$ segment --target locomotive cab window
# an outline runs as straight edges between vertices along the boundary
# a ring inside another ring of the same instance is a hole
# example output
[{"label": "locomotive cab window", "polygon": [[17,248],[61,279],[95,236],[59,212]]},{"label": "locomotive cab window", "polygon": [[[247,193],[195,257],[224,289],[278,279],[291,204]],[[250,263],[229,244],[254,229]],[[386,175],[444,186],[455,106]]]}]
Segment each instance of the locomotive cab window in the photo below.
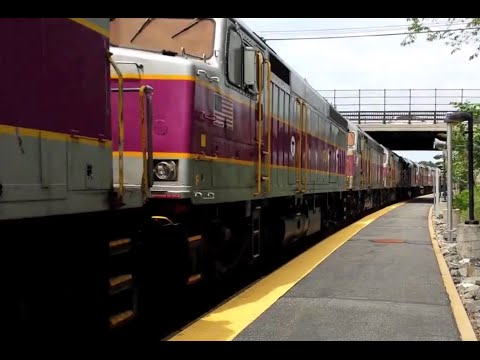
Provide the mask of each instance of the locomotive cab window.
[{"label": "locomotive cab window", "polygon": [[256,79],[257,75],[256,66],[256,52],[255,48],[246,43],[238,32],[233,28],[229,30],[227,48],[227,78],[230,83],[239,89],[248,91],[256,95]]},{"label": "locomotive cab window", "polygon": [[348,135],[348,145],[349,147],[353,147],[355,144],[355,133],[353,132],[349,132]]},{"label": "locomotive cab window", "polygon": [[136,49],[174,55],[183,53],[196,58],[203,58],[208,59],[212,57],[214,52],[215,28],[215,20],[208,18],[116,18],[110,22],[110,43],[114,46]]},{"label": "locomotive cab window", "polygon": [[242,87],[242,63],[243,53],[242,55],[243,45],[242,40],[240,35],[235,31],[230,29],[228,39],[228,51],[227,68],[228,80],[234,85],[238,87]]}]

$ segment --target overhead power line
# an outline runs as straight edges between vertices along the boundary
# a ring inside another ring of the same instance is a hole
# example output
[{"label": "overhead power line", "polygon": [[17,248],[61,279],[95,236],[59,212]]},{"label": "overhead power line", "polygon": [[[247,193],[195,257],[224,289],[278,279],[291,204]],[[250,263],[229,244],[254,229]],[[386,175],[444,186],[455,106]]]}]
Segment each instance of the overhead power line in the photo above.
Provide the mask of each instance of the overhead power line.
[{"label": "overhead power line", "polygon": [[[397,33],[370,34],[356,35],[350,35],[328,36],[321,36],[301,37],[279,38],[264,38],[265,41],[280,41],[301,40],[313,40],[336,39],[353,38],[376,37],[393,36],[404,35],[408,35],[412,33],[408,32],[399,32]],[[437,33],[448,31],[460,31],[475,30],[479,30],[480,27],[473,28],[453,29],[437,30],[418,32],[414,34]]]},{"label": "overhead power line", "polygon": [[[302,29],[280,30],[267,30],[257,31],[257,33],[270,34],[274,33],[279,34],[295,33],[332,32],[338,31],[340,32],[354,30],[363,30],[359,32],[364,32],[364,30],[374,30],[399,28],[400,29],[408,28],[409,25],[378,25],[380,26],[357,27],[334,28],[318,29]],[[462,25],[462,22],[454,22],[450,24],[448,23],[443,23],[433,24],[429,26],[430,28],[443,26],[454,25]]]}]

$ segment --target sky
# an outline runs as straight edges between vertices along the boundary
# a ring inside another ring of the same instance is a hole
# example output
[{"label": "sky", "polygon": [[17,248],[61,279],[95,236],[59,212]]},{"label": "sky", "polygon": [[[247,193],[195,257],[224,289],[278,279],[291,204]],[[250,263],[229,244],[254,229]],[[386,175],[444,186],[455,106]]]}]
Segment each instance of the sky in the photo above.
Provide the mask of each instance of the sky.
[{"label": "sky", "polygon": [[[424,35],[419,35],[415,43],[404,48],[400,45],[405,35],[395,36],[315,40],[275,41],[266,41],[282,59],[310,83],[314,88],[319,90],[352,89],[480,89],[480,59],[469,61],[471,47],[466,47],[454,54],[450,54],[452,49],[441,41],[435,42],[427,42]],[[377,18],[367,19],[357,18],[353,19],[339,18],[243,18],[242,20],[254,31],[265,38],[303,36],[331,36],[340,34],[324,33],[268,33],[268,31],[334,29],[343,28],[357,28],[400,25],[406,28],[393,28],[387,32],[405,32],[408,24],[405,18]],[[415,152],[397,151],[400,155],[408,157],[415,161],[430,160],[436,162],[432,157],[439,152],[433,151],[419,151]],[[426,92],[413,92],[414,95],[433,96],[427,102],[432,104],[434,91]],[[460,92],[444,91],[437,94],[447,96],[457,96]],[[464,91],[465,96],[480,96],[480,91]],[[450,110],[448,103],[454,98],[445,98],[443,109]],[[333,92],[320,92],[327,97],[332,96]],[[371,92],[371,96],[379,96],[382,92]],[[407,90],[394,95],[408,95]],[[350,29],[347,34],[353,34]],[[403,99],[397,102],[405,103]],[[357,35],[359,30],[354,30]]]}]

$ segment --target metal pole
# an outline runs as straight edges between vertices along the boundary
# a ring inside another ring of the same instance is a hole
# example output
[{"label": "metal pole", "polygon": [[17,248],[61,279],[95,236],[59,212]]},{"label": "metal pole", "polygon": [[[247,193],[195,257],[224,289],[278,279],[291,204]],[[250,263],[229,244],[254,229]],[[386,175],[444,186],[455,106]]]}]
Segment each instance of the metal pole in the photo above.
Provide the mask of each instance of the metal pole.
[{"label": "metal pole", "polygon": [[447,122],[447,229],[446,231],[447,241],[452,241],[452,124]]},{"label": "metal pole", "polygon": [[412,91],[413,90],[409,89],[409,108],[408,123],[411,124],[411,105]]},{"label": "metal pole", "polygon": [[358,92],[358,123],[361,124],[360,111],[361,113],[361,89],[359,89]]},{"label": "metal pole", "polygon": [[468,152],[468,176],[469,198],[469,217],[467,221],[464,222],[467,224],[478,224],[479,222],[475,220],[474,207],[474,180],[473,157],[473,114],[468,114],[467,121],[468,119],[468,142],[467,146]]},{"label": "metal pole", "polygon": [[433,189],[432,189],[434,197],[434,213],[436,217],[437,215],[437,205],[438,207],[437,200],[437,190],[438,192],[437,183],[437,172],[435,168],[435,172],[433,182]]},{"label": "metal pole", "polygon": [[152,168],[153,169],[153,121],[152,96],[153,88],[147,85],[146,102],[147,127],[147,153],[148,151],[147,168],[149,170],[147,180],[148,178],[148,184],[149,188],[153,186],[154,181]]},{"label": "metal pole", "polygon": [[446,161],[447,157],[446,150],[446,141],[445,143],[445,147],[442,151],[442,155],[443,165],[441,171],[441,177],[440,181],[441,191],[440,193],[441,201],[444,202],[446,201]]},{"label": "metal pole", "polygon": [[386,89],[384,89],[384,107],[383,120],[383,124],[387,123],[386,122]]},{"label": "metal pole", "polygon": [[434,198],[435,204],[435,216],[438,217],[439,210],[440,194],[440,169],[436,168],[435,169],[435,200]]},{"label": "metal pole", "polygon": [[444,191],[443,200],[444,202],[448,199],[446,199],[447,195],[447,169],[446,165],[447,159],[447,151],[446,148],[443,152],[444,157],[443,176],[443,183]]}]

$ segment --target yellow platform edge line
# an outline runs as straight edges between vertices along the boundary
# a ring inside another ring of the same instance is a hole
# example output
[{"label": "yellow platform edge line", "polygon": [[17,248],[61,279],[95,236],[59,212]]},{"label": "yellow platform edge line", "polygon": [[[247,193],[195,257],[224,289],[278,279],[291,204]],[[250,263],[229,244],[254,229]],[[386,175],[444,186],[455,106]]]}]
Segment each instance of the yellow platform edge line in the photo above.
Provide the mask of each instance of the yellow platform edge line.
[{"label": "yellow platform edge line", "polygon": [[172,341],[231,341],[243,330],[256,319],[297,283],[314,269],[329,256],[360,231],[377,219],[407,202],[399,202],[377,211],[342,229],[323,240],[270,274],[251,285],[215,309],[191,323],[167,340]]},{"label": "yellow platform edge line", "polygon": [[432,221],[433,205],[432,205],[429,211],[428,218],[428,225],[430,237],[434,251],[446,290],[449,297],[452,310],[462,341],[478,341],[461,299],[458,293],[443,255],[442,254],[437,240],[435,234]]}]

